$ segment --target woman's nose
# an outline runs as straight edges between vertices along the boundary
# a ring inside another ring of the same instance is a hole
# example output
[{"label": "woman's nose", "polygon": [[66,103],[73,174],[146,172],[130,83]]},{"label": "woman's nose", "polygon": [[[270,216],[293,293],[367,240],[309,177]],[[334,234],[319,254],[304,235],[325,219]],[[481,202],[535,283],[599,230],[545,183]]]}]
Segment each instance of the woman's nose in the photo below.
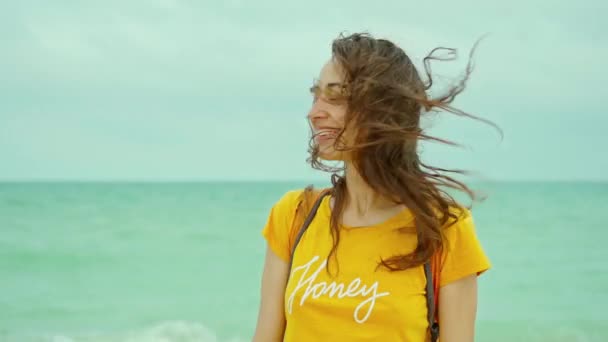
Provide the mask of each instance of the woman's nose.
[{"label": "woman's nose", "polygon": [[314,121],[312,120],[326,118],[330,115],[329,114],[323,103],[323,101],[315,101],[312,106],[307,116],[309,120]]}]

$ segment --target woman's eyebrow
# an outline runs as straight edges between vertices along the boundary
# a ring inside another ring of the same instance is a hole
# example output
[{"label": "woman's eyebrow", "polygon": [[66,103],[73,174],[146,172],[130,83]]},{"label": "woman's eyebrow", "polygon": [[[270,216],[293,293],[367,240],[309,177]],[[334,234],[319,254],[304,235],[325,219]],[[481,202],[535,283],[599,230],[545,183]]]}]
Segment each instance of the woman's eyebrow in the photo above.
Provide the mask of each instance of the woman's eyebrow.
[{"label": "woman's eyebrow", "polygon": [[[340,82],[330,82],[325,85],[325,88],[342,87],[344,86],[344,84]],[[314,78],[312,87],[315,88],[321,88],[321,84],[320,80]]]}]

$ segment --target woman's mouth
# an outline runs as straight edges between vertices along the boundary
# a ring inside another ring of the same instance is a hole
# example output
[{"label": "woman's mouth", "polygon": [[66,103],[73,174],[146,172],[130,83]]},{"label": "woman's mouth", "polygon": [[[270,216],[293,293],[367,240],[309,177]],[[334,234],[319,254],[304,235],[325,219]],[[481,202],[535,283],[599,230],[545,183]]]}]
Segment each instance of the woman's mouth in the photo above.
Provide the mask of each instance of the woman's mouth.
[{"label": "woman's mouth", "polygon": [[338,134],[339,130],[335,129],[321,129],[317,131],[316,131],[314,135],[314,137],[315,141],[319,143],[321,142],[325,142],[336,138]]}]

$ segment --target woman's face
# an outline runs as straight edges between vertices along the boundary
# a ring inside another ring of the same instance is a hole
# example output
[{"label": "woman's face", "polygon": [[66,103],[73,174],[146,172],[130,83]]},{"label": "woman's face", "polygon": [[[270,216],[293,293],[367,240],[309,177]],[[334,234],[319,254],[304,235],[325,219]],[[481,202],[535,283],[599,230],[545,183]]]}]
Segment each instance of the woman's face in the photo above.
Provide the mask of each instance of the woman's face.
[{"label": "woman's face", "polygon": [[[342,95],[345,88],[343,73],[339,65],[330,59],[323,67],[317,80],[311,89],[313,99],[313,103],[308,115],[313,132],[314,142],[319,148],[319,157],[326,160],[348,160],[346,151],[336,151],[334,146],[337,136],[345,127],[345,117],[347,110],[347,106],[345,101],[341,100],[339,96]],[[341,138],[347,146],[350,144],[348,131],[345,131]]]}]

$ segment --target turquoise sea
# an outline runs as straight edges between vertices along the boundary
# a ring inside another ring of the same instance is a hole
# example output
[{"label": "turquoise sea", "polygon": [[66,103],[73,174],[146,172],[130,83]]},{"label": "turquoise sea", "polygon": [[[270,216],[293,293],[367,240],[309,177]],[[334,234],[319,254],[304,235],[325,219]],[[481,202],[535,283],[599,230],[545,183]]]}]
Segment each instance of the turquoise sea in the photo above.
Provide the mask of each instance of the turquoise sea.
[{"label": "turquoise sea", "polygon": [[[0,341],[128,341],[170,341],[233,342],[250,340],[255,325],[259,296],[259,282],[265,245],[260,233],[270,207],[286,190],[304,187],[307,183],[104,183],[69,182],[65,183],[0,183]],[[480,298],[476,341],[561,341],[565,342],[608,341],[608,183],[566,183],[515,182],[474,184],[488,195],[488,199],[473,208],[478,234],[495,267],[480,278]]]}]

